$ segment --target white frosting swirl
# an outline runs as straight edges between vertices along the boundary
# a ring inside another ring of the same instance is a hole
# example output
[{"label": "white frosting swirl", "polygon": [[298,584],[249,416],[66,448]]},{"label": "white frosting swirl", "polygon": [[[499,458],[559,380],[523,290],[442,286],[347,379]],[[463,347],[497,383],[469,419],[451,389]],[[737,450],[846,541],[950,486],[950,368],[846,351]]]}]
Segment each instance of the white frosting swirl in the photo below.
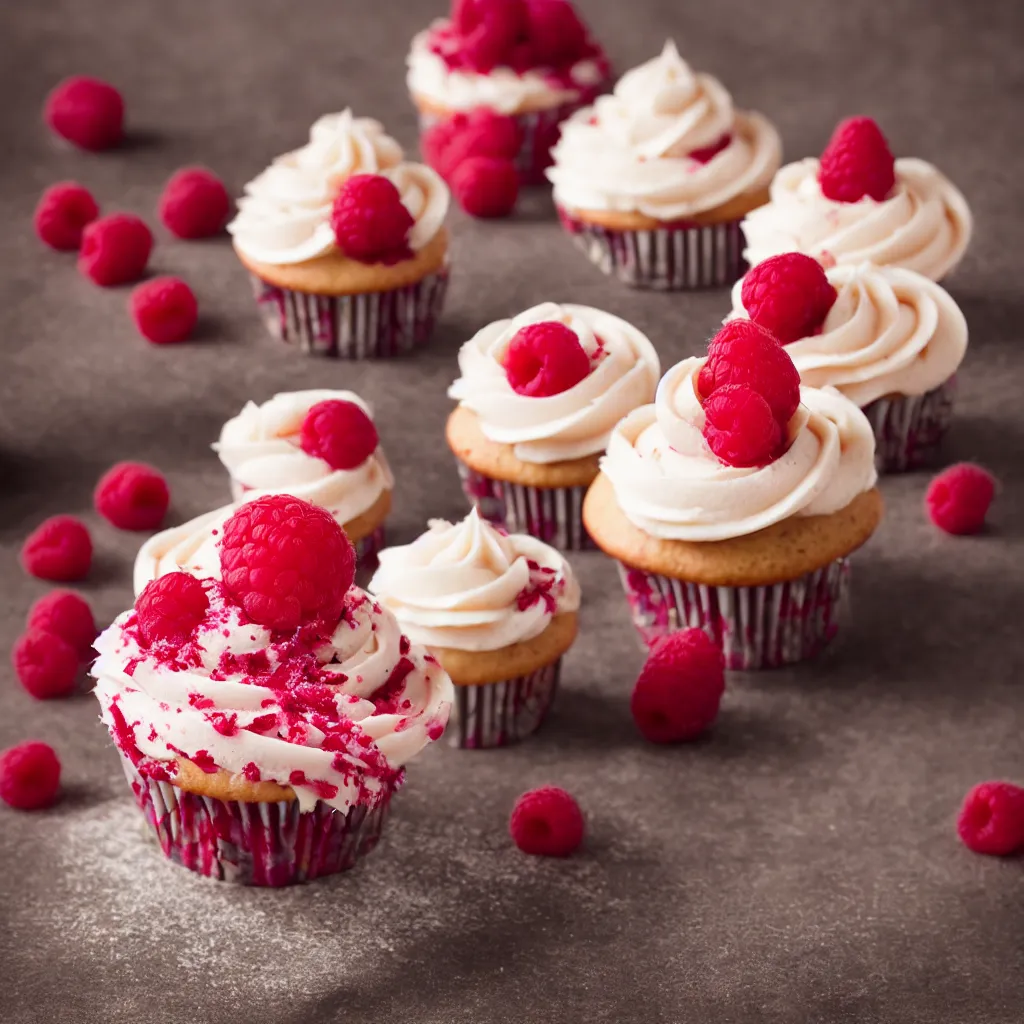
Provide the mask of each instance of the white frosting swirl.
[{"label": "white frosting swirl", "polygon": [[481,518],[475,509],[459,524],[439,520],[430,521],[428,531],[410,545],[385,549],[380,554],[380,566],[368,587],[385,607],[393,611],[407,634],[415,641],[434,648],[452,648],[465,651],[494,651],[541,635],[555,615],[577,611],[581,593],[570,566],[559,552],[531,536],[506,534]]},{"label": "white frosting swirl", "polygon": [[216,581],[203,581],[211,605],[205,621],[185,645],[141,645],[135,611],[124,612],[95,642],[99,655],[92,669],[103,719],[124,755],[157,769],[179,756],[255,780],[292,786],[304,811],[321,799],[342,811],[352,804],[382,798],[395,772],[442,732],[454,695],[448,674],[421,648],[404,639],[395,617],[355,587],[349,592],[343,617],[330,641],[309,645],[297,637],[284,639],[249,621]]},{"label": "white frosting swirl", "polygon": [[197,517],[181,525],[161,531],[143,543],[136,557],[133,570],[133,585],[135,594],[139,595],[148,583],[170,572],[183,571],[201,578],[221,578],[219,544],[225,523],[237,509],[237,504],[230,504]]},{"label": "white frosting swirl", "polygon": [[[888,394],[920,395],[941,385],[955,374],[966,352],[969,335],[965,317],[955,302],[941,286],[920,274],[897,267],[878,267],[866,262],[858,266],[838,265],[825,272],[838,294],[819,334],[803,338],[785,346],[806,385],[814,388],[834,387],[861,408]],[[744,317],[741,280],[733,289],[733,317]]]},{"label": "white frosting swirl", "polygon": [[602,467],[628,520],[653,537],[691,541],[715,541],[752,534],[791,516],[825,515],[838,511],[876,483],[872,426],[857,406],[832,389],[801,388],[801,405],[789,425],[790,447],[782,457],[761,468],[735,468],[722,463],[708,448],[702,435],[704,415],[694,384],[704,359],[691,357],[670,369],[659,386],[655,404],[637,410],[620,423],[612,435]]},{"label": "white frosting swirl", "polygon": [[834,201],[823,195],[818,180],[820,162],[813,157],[782,167],[771,184],[770,203],[751,212],[741,225],[748,245],[744,256],[752,266],[773,255],[798,250],[819,259],[824,265],[873,263],[880,266],[897,265],[939,281],[961,261],[971,236],[973,224],[971,212],[961,192],[932,165],[920,159],[896,159],[895,164],[896,183],[888,196],[879,202],[867,196],[854,203]]},{"label": "white frosting swirl", "polygon": [[[593,106],[582,109],[563,124],[561,138],[553,150],[554,165],[547,171],[558,204],[571,210],[604,210],[639,213],[667,223],[715,208],[736,197],[765,188],[781,163],[781,141],[775,128],[759,114],[734,111],[730,95],[719,81],[707,74],[695,74],[681,58],[671,41],[659,56],[624,75],[611,95],[598,98]],[[703,163],[689,155],[717,144],[727,136],[729,140],[720,151]]]},{"label": "white frosting swirl", "polygon": [[[658,354],[644,334],[618,317],[584,305],[544,303],[525,311],[513,319],[494,322],[483,329],[461,347],[458,358],[461,376],[450,386],[449,395],[477,414],[483,434],[494,442],[513,445],[516,457],[525,462],[544,463],[575,459],[603,451],[613,426],[628,412],[652,399],[660,372]],[[526,325],[555,320],[574,330],[593,367],[589,375],[569,390],[549,397],[533,397],[517,394],[508,382],[503,364],[505,353],[514,335]]]}]

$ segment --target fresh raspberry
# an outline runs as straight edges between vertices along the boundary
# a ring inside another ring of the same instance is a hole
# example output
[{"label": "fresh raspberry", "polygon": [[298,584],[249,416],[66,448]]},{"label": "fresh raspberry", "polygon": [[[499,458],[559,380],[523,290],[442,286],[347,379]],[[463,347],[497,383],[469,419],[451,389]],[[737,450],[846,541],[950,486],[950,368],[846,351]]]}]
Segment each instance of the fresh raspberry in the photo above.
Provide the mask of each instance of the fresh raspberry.
[{"label": "fresh raspberry", "polygon": [[0,800],[12,807],[21,810],[36,810],[48,807],[55,801],[59,787],[61,764],[52,747],[39,741],[27,741],[0,753]]},{"label": "fresh raspberry", "polygon": [[138,280],[144,273],[152,250],[153,238],[149,229],[138,216],[118,212],[93,221],[84,228],[78,262],[79,271],[100,286],[109,287]]},{"label": "fresh raspberry", "polygon": [[707,730],[716,719],[725,685],[723,653],[701,629],[689,628],[664,636],[654,644],[635,685],[631,699],[631,711],[638,729],[647,740],[656,743],[673,743],[695,739]]},{"label": "fresh raspberry", "polygon": [[583,841],[585,826],[583,815],[575,799],[563,789],[553,786],[545,786],[520,795],[515,804],[509,820],[509,832],[517,847],[526,854],[543,856],[566,857],[576,851]]},{"label": "fresh raspberry", "polygon": [[568,326],[555,321],[545,321],[520,328],[510,342],[503,361],[509,384],[516,393],[531,397],[546,397],[567,391],[589,375],[590,361],[577,336]]},{"label": "fresh raspberry", "polygon": [[343,609],[345,594],[354,583],[355,555],[351,542],[327,510],[288,495],[271,495],[243,504],[224,525],[220,556],[224,584],[251,620],[275,630],[293,631],[306,622],[317,621],[333,629]]},{"label": "fresh raspberry", "polygon": [[223,182],[213,173],[203,167],[188,167],[179,170],[173,174],[165,186],[158,203],[158,216],[164,226],[176,236],[183,239],[197,239],[217,235],[222,230],[230,215],[231,201]]},{"label": "fresh raspberry", "polygon": [[157,578],[146,585],[135,604],[140,638],[146,646],[160,642],[180,646],[189,640],[197,627],[203,622],[209,607],[209,599],[200,580],[184,572],[173,572]]},{"label": "fresh raspberry", "polygon": [[776,419],[785,426],[798,407],[800,400],[800,378],[792,360],[772,334],[752,321],[738,319],[727,322],[710,342],[707,360],[699,373],[698,386],[701,395],[705,400],[719,388],[729,384],[746,384],[759,393],[768,403]]},{"label": "fresh raspberry", "polygon": [[319,402],[310,409],[303,421],[300,434],[300,447],[309,455],[322,459],[335,470],[350,470],[362,465],[373,453],[379,445],[378,433],[372,420],[360,406],[350,401],[332,399]]},{"label": "fresh raspberry", "polygon": [[78,674],[80,662],[78,653],[72,645],[56,634],[40,629],[29,629],[18,638],[12,651],[12,663],[19,680],[26,691],[35,698],[41,700],[64,697],[74,690]]},{"label": "fresh raspberry", "polygon": [[867,196],[877,201],[884,200],[895,184],[895,161],[886,139],[876,122],[872,118],[860,116],[847,119],[838,124],[820,159],[819,181],[822,193],[833,201],[853,203]]},{"label": "fresh raspberry", "polygon": [[469,66],[478,73],[488,74],[498,65],[508,63],[516,46],[527,39],[529,28],[525,0],[454,0],[452,12],[453,25],[461,38],[461,51]]},{"label": "fresh raspberry", "polygon": [[381,175],[362,174],[350,177],[344,184],[334,202],[331,217],[331,223],[339,247],[345,255],[363,262],[392,262],[409,256],[408,235],[415,222],[409,211],[402,202],[398,189],[389,179]]},{"label": "fresh raspberry", "polygon": [[979,784],[972,788],[967,795],[959,815],[957,827],[960,838],[969,849],[977,853],[1001,856],[1012,854],[1024,848],[1024,788],[1005,782],[992,781]]},{"label": "fresh raspberry", "polygon": [[791,252],[771,257],[749,270],[743,280],[741,292],[743,305],[751,319],[772,333],[784,345],[812,335],[820,328],[837,297],[836,289],[828,280],[820,263],[805,254]]},{"label": "fresh raspberry", "polygon": [[134,288],[129,300],[129,309],[139,333],[153,344],[175,344],[187,340],[191,335],[198,318],[198,307],[195,295],[189,285],[183,279],[164,275],[145,282]]},{"label": "fresh raspberry", "polygon": [[490,219],[506,217],[512,212],[518,199],[519,179],[515,166],[511,159],[477,156],[462,161],[453,171],[451,180],[452,190],[461,207],[473,217]]},{"label": "fresh raspberry", "polygon": [[704,403],[705,421],[703,435],[710,449],[723,463],[738,468],[766,466],[779,450],[783,436],[782,429],[764,398],[746,384],[719,387]]},{"label": "fresh raspberry", "polygon": [[86,576],[91,566],[92,544],[88,530],[80,520],[71,515],[59,515],[47,519],[26,538],[21,550],[21,563],[26,572],[38,578],[61,582],[67,582],[81,579]]},{"label": "fresh raspberry", "polygon": [[566,0],[527,0],[527,13],[530,39],[536,65],[558,68],[573,64],[585,54],[587,47],[587,31],[572,5]]},{"label": "fresh raspberry", "polygon": [[47,245],[57,250],[66,251],[77,250],[81,244],[84,227],[98,216],[99,208],[92,195],[82,186],[74,181],[56,183],[44,191],[35,210],[34,225],[38,237]]},{"label": "fresh raspberry", "polygon": [[157,529],[162,522],[169,506],[170,494],[166,479],[158,470],[146,464],[131,462],[120,462],[111,467],[100,479],[95,488],[93,497],[96,510],[114,526],[120,529],[138,531]]},{"label": "fresh raspberry", "polygon": [[90,657],[97,631],[93,614],[89,605],[80,595],[68,590],[56,589],[38,600],[29,611],[26,626],[27,631],[42,630],[59,636],[76,650],[80,659],[84,660]]},{"label": "fresh raspberry", "polygon": [[53,131],[81,148],[97,151],[109,148],[120,142],[123,136],[124,102],[119,91],[106,82],[86,76],[76,76],[60,82],[48,95],[44,109],[44,120]]},{"label": "fresh raspberry", "polygon": [[424,136],[423,145],[427,162],[445,178],[449,179],[460,164],[469,158],[481,156],[512,160],[518,153],[522,143],[522,131],[514,118],[497,114],[486,108],[478,108],[467,114],[457,114],[432,126]]},{"label": "fresh raspberry", "polygon": [[931,521],[945,532],[956,535],[966,535],[980,532],[984,528],[986,515],[995,495],[996,487],[995,477],[981,467],[970,463],[960,463],[946,469],[932,480],[927,490],[925,499],[926,509]]}]

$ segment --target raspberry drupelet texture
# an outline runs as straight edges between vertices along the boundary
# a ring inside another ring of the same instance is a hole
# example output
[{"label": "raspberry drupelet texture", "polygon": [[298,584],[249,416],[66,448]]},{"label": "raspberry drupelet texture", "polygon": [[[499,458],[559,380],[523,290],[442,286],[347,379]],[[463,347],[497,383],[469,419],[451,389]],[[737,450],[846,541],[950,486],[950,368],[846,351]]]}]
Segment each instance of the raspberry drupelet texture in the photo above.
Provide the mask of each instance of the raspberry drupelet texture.
[{"label": "raspberry drupelet texture", "polygon": [[187,340],[191,335],[198,319],[198,306],[196,298],[190,286],[180,278],[164,275],[145,282],[133,289],[129,302],[129,309],[133,320],[140,334],[153,344],[175,344]]},{"label": "raspberry drupelet texture", "polygon": [[879,201],[885,199],[895,184],[895,161],[886,139],[876,122],[869,117],[859,116],[846,119],[838,124],[820,159],[819,182],[823,195],[835,201],[852,203],[867,197]]},{"label": "raspberry drupelet texture", "polygon": [[666,635],[654,645],[635,685],[631,700],[631,711],[638,729],[647,740],[656,743],[674,743],[692,740],[706,732],[716,719],[725,687],[724,660],[722,652],[702,630],[693,628]]},{"label": "raspberry drupelet texture", "polygon": [[379,437],[374,423],[362,408],[353,402],[335,399],[330,399],[318,403],[311,408],[304,418],[300,432],[300,448],[313,457],[323,459],[332,468],[338,470],[351,470],[363,464],[378,447]]},{"label": "raspberry drupelet texture", "polygon": [[75,649],[80,659],[85,660],[91,656],[93,642],[98,635],[93,614],[87,602],[79,595],[70,590],[56,589],[47,594],[34,603],[29,612],[26,625],[27,631],[41,630],[57,635]]},{"label": "raspberry drupelet texture", "polygon": [[932,522],[945,532],[956,535],[966,535],[980,532],[984,527],[987,514],[996,492],[996,480],[990,473],[978,465],[967,463],[960,463],[946,469],[932,480],[927,490],[925,500],[926,510]]},{"label": "raspberry drupelet texture", "polygon": [[175,172],[167,182],[159,200],[158,209],[159,219],[172,234],[183,239],[196,239],[214,236],[221,232],[230,216],[231,200],[223,183],[213,172],[201,167],[186,167]]},{"label": "raspberry drupelet texture", "polygon": [[94,504],[97,511],[114,526],[120,529],[139,531],[155,529],[161,525],[169,505],[170,494],[166,479],[158,470],[145,464],[132,462],[122,462],[114,465],[101,477],[94,491]]},{"label": "raspberry drupelet texture", "polygon": [[26,691],[35,698],[41,700],[65,697],[75,689],[80,663],[79,654],[73,646],[56,634],[42,629],[29,629],[17,640],[12,651],[12,664],[19,680]]},{"label": "raspberry drupelet texture", "polygon": [[472,216],[483,219],[495,219],[509,216],[515,207],[519,192],[519,177],[512,160],[502,157],[472,156],[458,164],[451,176],[452,191],[461,207]]},{"label": "raspberry drupelet texture", "polygon": [[68,582],[82,579],[89,573],[92,557],[92,542],[88,530],[80,520],[71,515],[58,515],[45,520],[24,541],[21,551],[21,563],[26,572],[38,578],[59,582]]},{"label": "raspberry drupelet texture", "polygon": [[546,321],[528,325],[517,332],[510,342],[504,358],[504,365],[509,383],[516,393],[530,397],[546,397],[567,391],[589,375],[590,361],[577,336],[568,326],[555,321]]},{"label": "raspberry drupelet texture", "polygon": [[1005,782],[991,781],[976,785],[967,794],[958,818],[958,834],[965,845],[973,852],[1004,857],[1024,849],[1024,788]]},{"label": "raspberry drupelet texture", "polygon": [[743,305],[751,319],[772,333],[784,345],[814,334],[820,329],[837,296],[836,290],[828,280],[822,266],[809,256],[794,252],[773,256],[754,267],[744,276],[741,292]]},{"label": "raspberry drupelet texture", "polygon": [[575,799],[563,789],[553,786],[546,786],[525,793],[518,798],[510,816],[509,829],[511,837],[520,850],[530,855],[565,857],[576,851],[583,841],[585,829],[584,817]]},{"label": "raspberry drupelet texture", "polygon": [[41,741],[26,741],[0,753],[0,800],[12,807],[21,810],[36,810],[46,808],[54,803],[59,789],[61,764],[53,748]]},{"label": "raspberry drupelet texture", "polygon": [[99,207],[90,192],[78,183],[69,181],[54,184],[44,191],[36,207],[34,215],[34,227],[39,238],[51,248],[61,251],[74,251],[80,247],[85,227],[99,215]]},{"label": "raspberry drupelet texture", "polygon": [[97,151],[109,148],[119,143],[123,136],[124,108],[123,98],[116,88],[104,81],[86,76],[76,76],[60,82],[48,95],[44,109],[44,120],[54,132],[81,148]]},{"label": "raspberry drupelet texture", "polygon": [[180,646],[189,640],[197,627],[202,623],[209,607],[209,599],[200,580],[186,573],[173,572],[151,581],[144,589],[137,600],[135,607],[138,619],[139,635],[143,643],[148,646],[157,643],[169,643],[175,646]]},{"label": "raspberry drupelet texture", "polygon": [[347,536],[328,511],[288,495],[270,495],[245,504],[224,524],[220,555],[223,584],[252,621],[278,631],[292,631],[309,622],[334,630],[344,605],[345,595],[355,579],[355,552]]},{"label": "raspberry drupelet texture", "polygon": [[724,463],[736,467],[756,467],[768,464],[778,452],[783,438],[783,431],[764,398],[746,384],[727,385],[716,389],[703,405],[705,416],[703,435],[713,453]]},{"label": "raspberry drupelet texture", "polygon": [[398,189],[388,178],[371,173],[351,176],[342,186],[332,206],[331,223],[338,246],[346,256],[364,262],[396,262],[411,255],[408,244],[409,233],[416,222],[402,201]]},{"label": "raspberry drupelet texture", "polygon": [[462,50],[469,65],[478,73],[487,74],[500,64],[508,63],[516,47],[526,38],[529,28],[526,3],[522,0],[454,0],[452,8],[452,22],[462,41]]},{"label": "raspberry drupelet texture", "polygon": [[519,151],[522,140],[522,131],[514,118],[498,114],[486,108],[479,108],[466,114],[459,113],[432,126],[425,134],[423,142],[424,153],[428,163],[448,181],[461,163],[472,157],[487,157],[512,160]]},{"label": "raspberry drupelet texture", "polygon": [[139,280],[144,273],[152,250],[153,240],[150,230],[138,216],[125,213],[115,213],[93,221],[84,228],[77,266],[81,272],[99,286],[110,287]]}]

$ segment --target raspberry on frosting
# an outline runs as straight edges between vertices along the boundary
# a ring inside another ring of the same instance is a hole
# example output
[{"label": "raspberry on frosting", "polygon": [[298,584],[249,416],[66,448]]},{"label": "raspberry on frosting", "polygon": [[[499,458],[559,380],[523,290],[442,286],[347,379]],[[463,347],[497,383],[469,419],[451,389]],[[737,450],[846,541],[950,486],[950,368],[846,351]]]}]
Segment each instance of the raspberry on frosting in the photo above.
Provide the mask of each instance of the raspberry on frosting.
[{"label": "raspberry on frosting", "polygon": [[510,159],[484,156],[475,156],[464,160],[453,171],[451,179],[452,191],[461,207],[472,216],[479,218],[494,219],[509,216],[517,203],[519,188],[519,177],[515,165]]},{"label": "raspberry on frosting", "polygon": [[137,531],[157,529],[162,522],[169,506],[170,494],[166,479],[158,470],[145,464],[132,462],[122,462],[114,465],[101,477],[94,491],[94,504],[98,512],[113,525],[121,529]]},{"label": "raspberry on frosting", "polygon": [[44,191],[35,210],[34,225],[38,237],[51,248],[63,251],[74,251],[80,247],[85,226],[97,218],[99,207],[90,192],[78,183],[68,181],[54,184]]},{"label": "raspberry on frosting", "polygon": [[925,500],[926,509],[932,522],[945,532],[956,535],[966,535],[980,532],[984,527],[988,510],[995,496],[996,488],[995,478],[980,466],[969,463],[960,463],[946,469],[932,480],[927,490]]},{"label": "raspberry on frosting", "polygon": [[820,329],[837,297],[836,289],[828,280],[821,264],[807,255],[793,252],[771,257],[749,270],[743,280],[741,295],[743,305],[751,319],[772,333],[784,345],[813,334]]},{"label": "raspberry on frosting", "polygon": [[308,455],[322,459],[335,470],[352,470],[364,463],[378,447],[379,437],[373,421],[360,406],[353,402],[336,399],[330,399],[315,404],[306,415],[302,423],[300,433],[300,446]]},{"label": "raspberry on frosting", "polygon": [[583,841],[585,829],[584,817],[575,799],[563,789],[553,786],[545,786],[525,793],[518,798],[510,816],[509,832],[517,847],[525,853],[540,856],[566,857],[576,851]]},{"label": "raspberry on frosting", "polygon": [[556,321],[544,321],[524,326],[510,340],[504,359],[504,365],[509,383],[516,393],[530,397],[547,397],[565,392],[587,377],[590,371],[590,361],[575,332],[565,325]]},{"label": "raspberry on frosting", "polygon": [[142,283],[133,289],[129,302],[129,309],[133,320],[140,334],[153,344],[175,344],[185,341],[191,336],[198,319],[198,306],[196,298],[190,286],[179,277],[163,276]]},{"label": "raspberry on frosting", "polygon": [[38,700],[66,697],[74,690],[78,674],[80,661],[78,652],[71,644],[56,634],[39,628],[29,628],[17,641],[12,651],[12,664],[19,680],[26,691]]},{"label": "raspberry on frosting", "polygon": [[164,643],[180,646],[189,640],[197,627],[202,623],[209,607],[209,599],[201,582],[187,573],[173,572],[151,581],[143,590],[135,604],[140,638],[143,644]]},{"label": "raspberry on frosting", "polygon": [[68,582],[81,579],[86,576],[91,566],[92,552],[92,542],[88,530],[80,520],[71,515],[59,515],[47,519],[26,538],[21,549],[21,563],[26,572],[39,578],[53,581]]},{"label": "raspberry on frosting", "polygon": [[175,172],[166,184],[159,200],[158,213],[161,222],[176,236],[183,239],[197,239],[216,235],[222,230],[230,215],[231,201],[223,182],[209,170],[201,167],[186,167]]},{"label": "raspberry on frosting", "polygon": [[587,30],[569,0],[527,0],[527,15],[529,36],[534,58],[538,65],[557,67],[573,63],[585,55],[587,47]]},{"label": "raspberry on frosting", "polygon": [[452,8],[452,24],[460,37],[462,53],[472,69],[482,74],[490,73],[498,65],[509,63],[515,49],[526,39],[529,29],[526,3],[522,0],[454,0]]},{"label": "raspberry on frosting", "polygon": [[394,183],[382,175],[361,174],[350,177],[342,186],[333,204],[330,221],[338,246],[346,256],[364,262],[396,262],[411,255],[408,244],[409,234],[416,221],[402,202],[400,193]]},{"label": "raspberry on frosting", "polygon": [[859,116],[846,119],[838,124],[820,159],[819,182],[823,194],[834,201],[852,203],[867,197],[879,201],[884,200],[895,184],[895,161],[886,139],[876,122],[869,117]]},{"label": "raspberry on frosting", "polygon": [[116,88],[104,81],[86,76],[76,76],[60,82],[48,95],[44,109],[44,119],[53,131],[79,147],[96,151],[109,148],[120,142],[123,136],[124,106],[123,98]]},{"label": "raspberry on frosting", "polygon": [[713,453],[725,464],[740,468],[764,466],[769,463],[778,451],[783,437],[782,429],[765,399],[748,385],[736,384],[717,388],[703,404],[705,419],[703,435]]},{"label": "raspberry on frosting", "polygon": [[58,636],[72,646],[83,660],[90,656],[97,631],[93,614],[89,605],[81,596],[69,590],[55,589],[35,602],[29,612],[26,625],[28,631],[42,630]]},{"label": "raspberry on frosting", "polygon": [[965,845],[973,852],[997,856],[1005,856],[1024,850],[1024,788],[1005,782],[992,781],[976,785],[966,796],[957,823],[958,834]]},{"label": "raspberry on frosting", "polygon": [[79,271],[97,284],[106,288],[138,280],[144,274],[154,242],[150,230],[138,216],[125,213],[116,213],[93,221],[86,226],[83,233],[78,262]]},{"label": "raspberry on frosting", "polygon": [[0,799],[9,806],[21,810],[38,810],[50,806],[56,798],[59,788],[61,764],[52,747],[39,741],[27,741],[0,753]]}]

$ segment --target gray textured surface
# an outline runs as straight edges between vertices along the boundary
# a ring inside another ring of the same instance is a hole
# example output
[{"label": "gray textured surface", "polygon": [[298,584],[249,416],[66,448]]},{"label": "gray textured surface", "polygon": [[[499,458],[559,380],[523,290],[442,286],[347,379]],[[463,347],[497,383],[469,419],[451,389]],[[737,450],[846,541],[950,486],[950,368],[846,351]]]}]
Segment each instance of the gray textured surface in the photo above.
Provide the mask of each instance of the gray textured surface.
[{"label": "gray textured surface", "polygon": [[[1019,566],[1022,557],[1021,208],[1022,7],[1013,0],[970,5],[949,0],[680,4],[674,0],[584,0],[583,7],[621,69],[654,54],[670,33],[691,62],[724,78],[739,104],[756,105],[779,124],[789,158],[819,151],[837,117],[859,111],[879,116],[899,152],[935,160],[965,189],[977,217],[976,242],[951,287],[968,314],[972,340],[949,457],[985,460],[1005,481],[990,535],[961,541],[937,536],[919,511],[926,475],[885,481],[889,517],[855,569],[856,618],[840,650],[818,666],[731,681],[715,737],[688,749],[652,749],[634,736],[626,698],[639,661],[613,567],[596,554],[575,559],[584,585],[583,636],[568,659],[563,691],[545,732],[519,749],[476,755],[436,749],[413,769],[381,848],[350,877],[279,893],[219,887],[164,864],[145,841],[91,697],[36,705],[0,666],[0,748],[33,735],[55,742],[65,762],[66,799],[49,814],[0,813],[0,1019],[12,1024],[219,1021],[535,1022],[1015,1022],[1024,1016],[1024,888],[1021,863],[974,858],[954,839],[953,816],[964,790],[983,777],[1023,777]],[[78,178],[104,203],[150,216],[162,181],[181,163],[207,162],[236,189],[273,155],[300,142],[314,117],[349,103],[415,142],[401,71],[405,43],[441,1],[127,0],[6,2],[0,10],[0,225],[0,651],[10,649],[28,604],[46,588],[22,576],[15,558],[21,538],[46,513],[81,511],[93,527],[99,558],[85,591],[105,623],[129,601],[134,538],[99,523],[89,507],[92,482],[116,458],[146,458],[170,475],[175,522],[224,501],[227,481],[208,444],[245,399],[322,383],[352,387],[374,402],[398,479],[394,535],[410,540],[428,516],[460,513],[458,486],[441,435],[457,345],[476,327],[547,297],[594,304],[626,317],[650,333],[667,364],[696,350],[727,308],[724,293],[675,298],[631,293],[602,279],[564,240],[540,197],[513,222],[483,226],[455,216],[456,273],[444,326],[429,352],[402,364],[349,366],[294,358],[263,335],[227,241],[186,245],[160,234],[152,269],[182,273],[196,286],[205,319],[200,341],[160,351],[137,339],[124,312],[126,291],[99,291],[75,274],[73,259],[46,251],[32,239],[30,214],[39,190],[56,179]],[[56,147],[36,121],[45,90],[65,73],[107,76],[125,90],[135,138],[127,149],[95,157]],[[552,781],[575,791],[591,818],[587,851],[566,863],[522,858],[503,833],[510,803],[524,787]]]}]

